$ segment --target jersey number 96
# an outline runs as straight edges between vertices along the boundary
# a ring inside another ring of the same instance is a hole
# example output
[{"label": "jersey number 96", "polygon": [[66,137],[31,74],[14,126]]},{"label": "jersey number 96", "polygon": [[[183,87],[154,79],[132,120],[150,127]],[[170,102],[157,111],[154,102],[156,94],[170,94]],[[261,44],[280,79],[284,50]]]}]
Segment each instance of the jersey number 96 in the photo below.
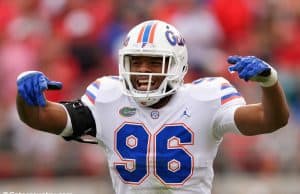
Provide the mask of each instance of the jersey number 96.
[{"label": "jersey number 96", "polygon": [[[152,136],[151,135],[143,124],[125,123],[115,131],[115,150],[122,161],[115,163],[115,167],[124,183],[139,184],[149,176],[149,167],[153,165],[154,171],[153,169],[154,174],[163,184],[170,185],[180,185],[185,183],[193,173],[193,162],[194,160],[192,155],[183,145],[193,145],[193,132],[183,124],[164,125],[161,129]],[[154,141],[153,151],[151,151],[150,144]],[[149,158],[152,157],[153,164],[150,164]]]}]

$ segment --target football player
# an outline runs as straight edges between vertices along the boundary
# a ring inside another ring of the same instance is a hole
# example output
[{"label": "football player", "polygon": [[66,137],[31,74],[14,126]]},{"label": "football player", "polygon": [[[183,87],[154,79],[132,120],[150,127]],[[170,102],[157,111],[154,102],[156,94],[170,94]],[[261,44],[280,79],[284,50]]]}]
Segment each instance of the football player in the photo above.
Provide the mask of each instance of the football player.
[{"label": "football player", "polygon": [[87,135],[93,136],[106,152],[109,169],[114,189],[117,194],[127,194],[143,192],[145,194],[162,193],[211,194],[213,175],[213,163],[224,134],[229,132],[246,135],[258,135],[272,132],[286,125],[289,117],[289,112],[285,97],[277,78],[276,70],[264,61],[253,56],[232,56],[228,58],[230,72],[236,72],[241,79],[255,81],[261,86],[262,92],[261,103],[247,105],[241,94],[225,79],[221,77],[212,77],[202,78],[191,83],[184,84],[183,80],[188,68],[187,63],[188,59],[185,41],[178,31],[171,25],[162,21],[152,20],[137,25],[129,32],[119,52],[119,76],[108,76],[97,79],[87,87],[85,94],[78,100],[59,103],[48,101],[43,94],[44,90],[59,89],[63,86],[60,82],[50,81],[42,72],[34,71],[23,72],[17,79],[18,94],[17,99],[17,108],[21,120],[33,128],[62,136],[67,140],[75,140],[85,142],[96,143],[83,137]]}]

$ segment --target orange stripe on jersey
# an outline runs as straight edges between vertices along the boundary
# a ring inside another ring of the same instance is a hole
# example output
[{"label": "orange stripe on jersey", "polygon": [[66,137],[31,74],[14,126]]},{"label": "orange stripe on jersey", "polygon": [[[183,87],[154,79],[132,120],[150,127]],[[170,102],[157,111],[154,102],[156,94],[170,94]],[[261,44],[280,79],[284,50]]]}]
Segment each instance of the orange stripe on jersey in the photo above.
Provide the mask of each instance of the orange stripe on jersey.
[{"label": "orange stripe on jersey", "polygon": [[84,96],[86,96],[89,101],[93,104],[95,104],[95,99],[93,97],[86,93]]},{"label": "orange stripe on jersey", "polygon": [[155,32],[155,28],[156,30],[157,23],[155,23],[152,27],[151,29],[149,43],[153,43]]},{"label": "orange stripe on jersey", "polygon": [[145,24],[141,29],[138,36],[137,43],[140,43],[142,39],[143,33],[144,35],[145,26]]}]

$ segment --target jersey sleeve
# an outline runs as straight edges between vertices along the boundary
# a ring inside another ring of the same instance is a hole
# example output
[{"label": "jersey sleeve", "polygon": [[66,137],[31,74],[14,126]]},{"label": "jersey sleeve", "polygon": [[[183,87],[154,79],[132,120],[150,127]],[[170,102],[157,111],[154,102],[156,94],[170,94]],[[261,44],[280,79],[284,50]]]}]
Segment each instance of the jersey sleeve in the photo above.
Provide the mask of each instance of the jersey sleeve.
[{"label": "jersey sleeve", "polygon": [[122,96],[121,83],[119,77],[115,76],[107,76],[97,79],[88,85],[84,94],[81,98],[81,100],[85,106],[89,107],[91,111],[95,121],[96,125],[96,133],[97,131],[96,137],[98,140],[102,140],[102,131],[104,123],[106,122],[103,116],[104,107],[109,107]]},{"label": "jersey sleeve", "polygon": [[90,109],[94,118],[96,125],[96,133],[97,131],[96,137],[97,137],[101,130],[101,125],[97,119],[95,103],[96,103],[96,100],[99,93],[101,82],[101,80],[104,78],[100,78],[98,79],[97,79],[88,85],[84,94],[81,98],[82,103]]},{"label": "jersey sleeve", "polygon": [[219,108],[215,114],[213,121],[214,136],[218,139],[222,138],[224,134],[229,132],[237,134],[241,134],[236,125],[234,119],[235,110],[239,107],[245,105],[246,103],[243,97],[238,90],[225,79],[220,77],[219,81],[220,99],[220,104]]},{"label": "jersey sleeve", "polygon": [[95,103],[97,95],[99,91],[100,87],[101,78],[97,79],[95,81],[88,85],[88,87],[86,89],[85,93],[81,98],[81,99],[84,104],[92,109],[94,108]]}]

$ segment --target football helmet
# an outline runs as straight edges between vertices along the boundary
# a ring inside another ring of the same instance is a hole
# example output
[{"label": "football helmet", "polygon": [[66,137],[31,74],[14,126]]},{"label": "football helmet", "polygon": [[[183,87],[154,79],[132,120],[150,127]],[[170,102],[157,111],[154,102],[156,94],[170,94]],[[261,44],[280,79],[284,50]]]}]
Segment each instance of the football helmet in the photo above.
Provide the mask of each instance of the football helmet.
[{"label": "football helmet", "polygon": [[[133,97],[138,102],[146,106],[150,106],[158,102],[162,98],[168,95],[175,93],[178,88],[183,84],[183,79],[188,69],[187,62],[187,49],[183,38],[175,27],[162,21],[156,20],[150,20],[139,24],[131,29],[127,35],[122,47],[119,51],[119,74],[122,79],[124,92],[125,94]],[[162,57],[162,73],[157,73],[131,72],[130,67],[130,58],[134,56]],[[137,90],[131,80],[131,76],[135,75],[148,76],[148,89],[144,91]],[[150,89],[150,84],[154,76],[163,76],[164,78],[160,85],[157,89]]]}]

